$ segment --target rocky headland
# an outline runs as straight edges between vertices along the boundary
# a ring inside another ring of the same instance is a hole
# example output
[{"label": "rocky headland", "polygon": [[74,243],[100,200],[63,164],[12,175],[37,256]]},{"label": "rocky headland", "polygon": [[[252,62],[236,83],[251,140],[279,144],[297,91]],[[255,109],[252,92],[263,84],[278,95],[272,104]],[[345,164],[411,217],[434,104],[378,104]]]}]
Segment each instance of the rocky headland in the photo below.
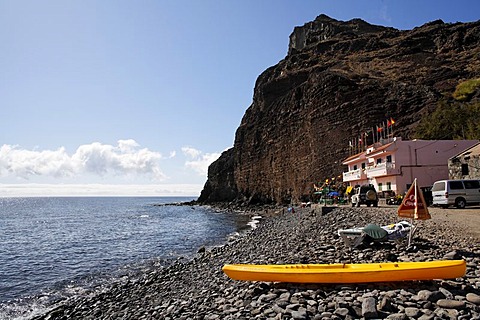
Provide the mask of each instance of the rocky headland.
[{"label": "rocky headland", "polygon": [[[440,218],[419,222],[413,249],[406,249],[406,241],[381,243],[365,243],[351,251],[337,234],[337,230],[374,223],[382,225],[398,221],[395,208],[356,208],[340,207],[322,216],[321,208],[296,208],[295,213],[279,208],[275,215],[266,216],[257,228],[231,240],[223,246],[211,248],[201,252],[192,260],[179,259],[173,265],[163,268],[153,268],[136,277],[126,276],[106,289],[59,303],[47,313],[33,319],[242,319],[476,319],[480,319],[480,256],[479,237],[472,236],[466,223],[445,222],[445,214]],[[221,271],[222,265],[229,263],[248,263],[269,264],[292,263],[360,263],[390,261],[428,261],[437,259],[465,259],[467,263],[467,272],[464,278],[442,280],[343,285],[297,284],[232,281]]]},{"label": "rocky headland", "polygon": [[[339,21],[321,14],[313,21],[295,28],[291,34],[287,57],[262,73],[256,81],[252,104],[248,107],[236,132],[233,148],[227,151],[209,168],[208,179],[199,199],[202,202],[235,201],[249,204],[262,203],[293,203],[307,200],[311,193],[313,184],[341,174],[343,170],[341,162],[349,155],[349,142],[390,119],[395,119],[394,134],[406,140],[413,138],[419,122],[443,104],[454,103],[453,94],[461,81],[480,78],[480,22],[444,24],[440,19],[409,30],[398,30],[393,28],[373,25],[359,19]],[[468,95],[469,103],[480,102],[480,89]],[[371,133],[367,143],[373,142]]]}]

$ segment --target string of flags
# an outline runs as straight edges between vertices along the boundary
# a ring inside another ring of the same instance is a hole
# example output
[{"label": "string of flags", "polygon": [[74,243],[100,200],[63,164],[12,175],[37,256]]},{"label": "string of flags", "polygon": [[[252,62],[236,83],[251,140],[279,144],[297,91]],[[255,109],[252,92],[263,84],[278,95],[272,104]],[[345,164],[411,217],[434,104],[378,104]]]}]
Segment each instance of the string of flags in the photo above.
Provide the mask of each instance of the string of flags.
[{"label": "string of flags", "polygon": [[349,141],[350,153],[352,155],[360,152],[366,150],[367,145],[374,144],[382,139],[386,139],[394,136],[394,128],[395,120],[391,117],[380,124],[373,127],[371,131],[369,130],[363,133]]}]

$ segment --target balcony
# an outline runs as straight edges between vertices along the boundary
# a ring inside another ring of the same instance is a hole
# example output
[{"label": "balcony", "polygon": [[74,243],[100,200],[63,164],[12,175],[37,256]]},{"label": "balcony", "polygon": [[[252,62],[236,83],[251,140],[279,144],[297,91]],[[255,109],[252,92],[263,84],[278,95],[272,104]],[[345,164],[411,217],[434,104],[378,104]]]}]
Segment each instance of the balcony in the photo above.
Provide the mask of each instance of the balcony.
[{"label": "balcony", "polygon": [[367,176],[364,171],[363,169],[358,169],[354,170],[346,172],[343,173],[343,181],[346,182],[359,180],[363,180],[367,178]]},{"label": "balcony", "polygon": [[367,167],[366,174],[368,178],[372,178],[391,175],[395,175],[400,174],[400,169],[395,168],[395,163],[381,163],[379,164],[375,164],[377,165]]}]

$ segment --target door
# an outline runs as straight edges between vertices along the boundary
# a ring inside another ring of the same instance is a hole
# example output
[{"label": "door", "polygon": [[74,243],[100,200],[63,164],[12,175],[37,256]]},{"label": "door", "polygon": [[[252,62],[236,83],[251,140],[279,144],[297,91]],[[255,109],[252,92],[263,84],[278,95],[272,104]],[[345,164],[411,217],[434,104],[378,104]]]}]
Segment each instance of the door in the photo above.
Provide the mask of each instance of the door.
[{"label": "door", "polygon": [[447,182],[449,186],[448,195],[448,203],[452,205],[457,203],[457,200],[461,200],[464,199],[468,204],[468,200],[466,198],[466,191],[464,187],[463,182],[462,180],[451,180]]},{"label": "door", "polygon": [[464,180],[464,184],[466,193],[466,200],[467,204],[480,203],[480,181],[478,180]]}]

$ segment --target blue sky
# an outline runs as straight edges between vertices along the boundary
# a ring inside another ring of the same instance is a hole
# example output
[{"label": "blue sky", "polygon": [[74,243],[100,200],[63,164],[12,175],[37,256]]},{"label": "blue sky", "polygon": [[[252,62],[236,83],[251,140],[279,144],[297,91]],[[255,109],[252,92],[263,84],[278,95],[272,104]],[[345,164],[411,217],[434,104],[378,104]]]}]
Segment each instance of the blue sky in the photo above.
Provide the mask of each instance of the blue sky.
[{"label": "blue sky", "polygon": [[287,52],[289,36],[295,26],[300,26],[322,13],[339,20],[361,18],[370,23],[407,30],[438,18],[448,22],[466,22],[479,20],[480,1],[382,1],[378,0],[322,1],[249,0],[227,1],[214,0],[136,1],[54,1],[0,0],[0,196],[19,195],[81,195],[92,194],[173,195],[182,194],[198,196],[205,182],[207,166],[233,144],[235,131],[245,111],[251,103],[255,81],[262,71],[284,58]]}]

